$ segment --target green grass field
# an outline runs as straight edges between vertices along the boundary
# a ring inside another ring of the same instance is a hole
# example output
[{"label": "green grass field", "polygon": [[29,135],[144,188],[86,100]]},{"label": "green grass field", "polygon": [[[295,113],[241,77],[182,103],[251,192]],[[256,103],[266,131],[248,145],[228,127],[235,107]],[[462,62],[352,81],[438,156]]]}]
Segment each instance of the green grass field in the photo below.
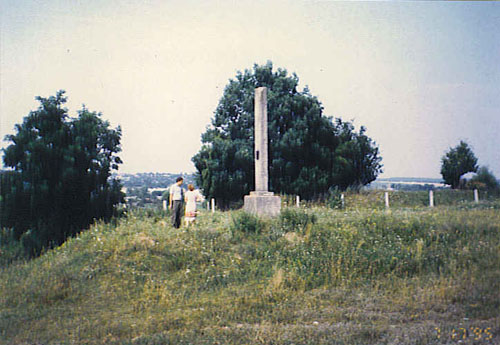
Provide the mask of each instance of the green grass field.
[{"label": "green grass field", "polygon": [[399,194],[388,211],[377,193],[346,195],[346,209],[334,209],[318,206],[284,208],[280,217],[275,219],[259,219],[241,211],[202,213],[194,227],[178,229],[171,228],[168,217],[160,212],[133,213],[114,224],[97,224],[77,237],[35,259],[23,260],[19,247],[9,241],[8,231],[3,230],[0,258],[0,344],[463,344],[500,344],[500,200],[491,198],[477,204],[470,201],[455,202],[452,197],[433,208],[426,207],[423,194]]}]

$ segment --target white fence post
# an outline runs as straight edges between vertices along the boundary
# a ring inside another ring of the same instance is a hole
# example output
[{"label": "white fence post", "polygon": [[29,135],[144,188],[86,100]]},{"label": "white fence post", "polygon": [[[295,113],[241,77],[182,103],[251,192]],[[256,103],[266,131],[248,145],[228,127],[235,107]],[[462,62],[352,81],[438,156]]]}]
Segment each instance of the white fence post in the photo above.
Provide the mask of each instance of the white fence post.
[{"label": "white fence post", "polygon": [[387,192],[385,192],[385,204],[386,208],[387,208],[391,207],[389,205],[389,193]]},{"label": "white fence post", "polygon": [[479,201],[479,194],[477,189],[474,189],[474,200],[477,204]]},{"label": "white fence post", "polygon": [[343,192],[341,195],[341,207],[344,208],[345,204],[345,200]]},{"label": "white fence post", "polygon": [[296,198],[296,206],[299,207],[300,207],[300,196],[297,195]]},{"label": "white fence post", "polygon": [[166,211],[167,209],[167,201],[165,200],[163,200],[163,210]]},{"label": "white fence post", "polygon": [[211,203],[212,213],[216,212],[215,211],[215,199],[213,198],[211,199]]},{"label": "white fence post", "polygon": [[433,190],[429,190],[429,205],[430,207],[434,207],[434,197]]}]

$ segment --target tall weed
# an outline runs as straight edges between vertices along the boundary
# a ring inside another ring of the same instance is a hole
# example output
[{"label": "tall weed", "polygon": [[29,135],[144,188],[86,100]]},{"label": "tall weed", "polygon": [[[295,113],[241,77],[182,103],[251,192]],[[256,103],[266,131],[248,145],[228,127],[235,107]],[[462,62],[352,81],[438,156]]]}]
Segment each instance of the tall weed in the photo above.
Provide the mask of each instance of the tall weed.
[{"label": "tall weed", "polygon": [[231,224],[231,230],[233,233],[233,235],[239,232],[249,234],[259,234],[262,230],[264,225],[263,221],[259,219],[259,217],[253,214],[242,211],[234,211],[231,216],[232,223]]},{"label": "tall weed", "polygon": [[294,207],[289,207],[282,210],[279,217],[279,222],[281,229],[285,232],[295,232],[303,234],[306,230],[308,226],[314,224],[316,221],[316,215],[313,213],[309,214],[306,210]]}]

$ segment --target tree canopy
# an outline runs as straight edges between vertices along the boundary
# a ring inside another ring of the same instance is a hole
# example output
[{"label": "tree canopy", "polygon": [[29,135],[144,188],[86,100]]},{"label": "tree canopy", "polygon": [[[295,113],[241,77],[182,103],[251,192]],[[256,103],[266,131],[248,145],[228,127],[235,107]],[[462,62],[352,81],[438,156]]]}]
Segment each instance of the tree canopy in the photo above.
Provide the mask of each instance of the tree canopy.
[{"label": "tree canopy", "polygon": [[319,100],[311,94],[307,87],[302,91],[298,90],[299,77],[295,74],[289,75],[285,69],[273,70],[273,63],[269,62],[265,65],[254,65],[253,70],[238,72],[235,79],[230,80],[217,107],[211,124],[202,136],[202,148],[192,159],[197,169],[198,183],[208,197],[215,197],[226,206],[230,202],[240,200],[254,188],[254,92],[255,88],[264,86],[268,88],[269,187],[271,191],[284,194],[297,194],[306,199],[310,199],[325,193],[331,188],[336,187],[344,189],[350,186],[364,185],[374,180],[381,171],[379,151],[372,140],[366,136],[364,126],[357,133],[351,123],[329,117],[323,116],[323,108]]},{"label": "tree canopy", "polygon": [[460,143],[455,147],[450,149],[442,158],[441,174],[442,174],[444,182],[449,185],[454,189],[459,187],[461,176],[469,172],[476,172],[478,168],[477,163],[477,159],[468,144],[461,140]]},{"label": "tree canopy", "polygon": [[85,228],[96,219],[108,219],[112,216],[115,205],[123,200],[120,182],[111,178],[111,171],[116,170],[122,161],[116,154],[120,151],[121,128],[112,129],[107,121],[102,120],[100,113],[92,112],[83,106],[76,118],[69,118],[63,104],[67,101],[62,90],[50,98],[36,97],[40,104],[39,108],[25,117],[23,123],[15,126],[16,134],[5,136],[11,143],[4,151],[3,163],[12,171],[4,171],[1,176],[1,207],[0,226],[13,228],[15,237],[22,240],[26,247],[35,254],[49,244],[61,244],[67,237],[75,234]]}]

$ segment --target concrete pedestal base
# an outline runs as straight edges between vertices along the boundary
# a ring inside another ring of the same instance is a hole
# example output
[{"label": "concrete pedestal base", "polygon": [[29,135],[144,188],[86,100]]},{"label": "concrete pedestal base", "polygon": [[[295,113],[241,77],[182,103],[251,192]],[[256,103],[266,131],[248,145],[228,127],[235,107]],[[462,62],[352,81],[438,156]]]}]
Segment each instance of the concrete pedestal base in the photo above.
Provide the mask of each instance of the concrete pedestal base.
[{"label": "concrete pedestal base", "polygon": [[251,192],[250,195],[244,196],[244,210],[249,213],[266,216],[276,216],[280,214],[281,206],[281,199],[279,196],[275,196],[273,192]]}]

